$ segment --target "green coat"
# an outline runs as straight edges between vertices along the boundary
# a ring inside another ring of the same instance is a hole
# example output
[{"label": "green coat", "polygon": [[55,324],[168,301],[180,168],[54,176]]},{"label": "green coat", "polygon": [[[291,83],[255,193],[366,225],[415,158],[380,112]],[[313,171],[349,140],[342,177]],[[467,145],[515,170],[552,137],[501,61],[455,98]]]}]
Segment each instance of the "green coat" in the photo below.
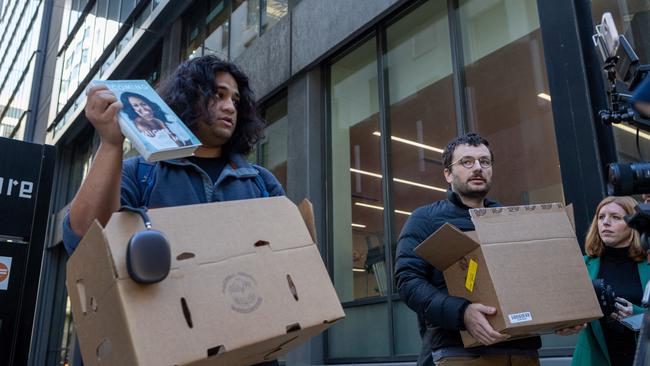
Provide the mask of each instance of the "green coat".
[{"label": "green coat", "polygon": [[[579,334],[572,361],[572,366],[611,366],[608,352],[602,328],[599,320],[594,320],[583,330]],[[600,258],[591,258],[585,255],[585,261],[589,275],[592,279],[596,279],[600,268]],[[638,269],[642,288],[650,279],[650,264],[645,260],[638,263]],[[633,313],[637,314],[643,312],[643,308],[634,305]]]}]

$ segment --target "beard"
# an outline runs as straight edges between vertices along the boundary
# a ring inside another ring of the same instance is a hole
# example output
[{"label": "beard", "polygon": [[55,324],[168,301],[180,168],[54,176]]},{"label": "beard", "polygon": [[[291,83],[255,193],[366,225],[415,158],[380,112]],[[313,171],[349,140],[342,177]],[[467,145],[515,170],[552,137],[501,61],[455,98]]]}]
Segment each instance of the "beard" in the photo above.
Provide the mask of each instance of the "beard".
[{"label": "beard", "polygon": [[[458,177],[454,177],[452,184],[452,190],[458,194],[466,197],[478,199],[482,199],[486,197],[491,188],[491,180],[487,178],[481,173],[472,175],[467,181],[461,181]],[[483,187],[474,187],[470,185],[469,181],[477,178],[481,178],[484,182]]]}]

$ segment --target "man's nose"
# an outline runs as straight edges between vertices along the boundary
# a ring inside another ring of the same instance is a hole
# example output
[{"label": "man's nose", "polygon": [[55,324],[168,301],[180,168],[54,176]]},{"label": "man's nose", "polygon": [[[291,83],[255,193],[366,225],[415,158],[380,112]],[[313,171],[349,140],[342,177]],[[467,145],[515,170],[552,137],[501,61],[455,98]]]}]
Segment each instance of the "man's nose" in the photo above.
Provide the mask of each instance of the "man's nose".
[{"label": "man's nose", "polygon": [[232,113],[234,113],[236,109],[233,101],[232,98],[226,98],[223,100],[222,109],[225,111]]}]

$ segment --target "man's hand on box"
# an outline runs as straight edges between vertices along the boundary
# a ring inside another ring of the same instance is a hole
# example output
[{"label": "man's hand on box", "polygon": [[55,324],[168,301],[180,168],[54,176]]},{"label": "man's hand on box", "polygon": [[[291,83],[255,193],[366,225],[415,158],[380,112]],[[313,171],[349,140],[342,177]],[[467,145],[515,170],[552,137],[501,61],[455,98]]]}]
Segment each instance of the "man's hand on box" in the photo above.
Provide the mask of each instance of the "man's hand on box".
[{"label": "man's hand on box", "polygon": [[578,333],[587,326],[585,325],[587,324],[583,324],[572,327],[571,327],[560,329],[555,331],[555,334],[563,336],[567,336],[572,335]]},{"label": "man's hand on box", "polygon": [[463,318],[466,329],[472,336],[484,345],[490,345],[509,338],[508,335],[501,334],[495,331],[487,320],[486,315],[493,315],[497,312],[495,308],[486,306],[479,303],[472,303],[466,309]]}]

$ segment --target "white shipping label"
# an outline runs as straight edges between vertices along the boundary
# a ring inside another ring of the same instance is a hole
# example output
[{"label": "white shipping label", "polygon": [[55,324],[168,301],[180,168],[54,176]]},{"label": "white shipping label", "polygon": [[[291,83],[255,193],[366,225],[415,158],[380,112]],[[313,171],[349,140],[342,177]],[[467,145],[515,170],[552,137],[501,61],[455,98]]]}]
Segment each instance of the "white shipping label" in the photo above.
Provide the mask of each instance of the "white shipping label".
[{"label": "white shipping label", "polygon": [[512,324],[521,323],[523,322],[532,321],[532,314],[529,312],[523,312],[519,313],[511,314],[508,315],[509,319]]},{"label": "white shipping label", "polygon": [[11,269],[12,257],[8,257],[0,256],[0,290],[7,290],[9,282]]}]

